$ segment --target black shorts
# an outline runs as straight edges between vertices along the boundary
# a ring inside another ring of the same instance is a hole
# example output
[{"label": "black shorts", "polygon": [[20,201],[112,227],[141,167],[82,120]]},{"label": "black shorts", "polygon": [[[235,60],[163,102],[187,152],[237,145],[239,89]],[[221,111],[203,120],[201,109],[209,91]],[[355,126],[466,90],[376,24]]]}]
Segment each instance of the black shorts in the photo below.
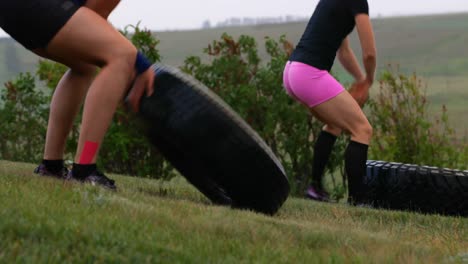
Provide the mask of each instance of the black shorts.
[{"label": "black shorts", "polygon": [[40,48],[45,48],[52,39],[81,6],[72,0],[0,0],[0,27],[10,35],[14,39],[30,50]]}]

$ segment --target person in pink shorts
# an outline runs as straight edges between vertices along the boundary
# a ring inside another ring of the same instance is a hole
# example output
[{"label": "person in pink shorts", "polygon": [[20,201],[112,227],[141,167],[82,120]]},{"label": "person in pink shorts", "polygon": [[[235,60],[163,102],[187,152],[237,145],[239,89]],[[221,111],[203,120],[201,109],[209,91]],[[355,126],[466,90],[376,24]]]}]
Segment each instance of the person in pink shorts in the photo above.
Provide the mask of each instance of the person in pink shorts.
[{"label": "person in pink shorts", "polygon": [[[322,131],[316,140],[314,151],[312,181],[306,192],[306,196],[311,199],[321,201],[328,201],[329,197],[323,186],[322,180],[325,168],[334,144],[337,138],[343,131],[350,134],[351,138],[345,153],[345,170],[348,178],[349,194],[348,202],[352,203],[357,200],[362,189],[362,184],[365,173],[368,149],[372,134],[372,128],[361,108],[368,98],[369,89],[373,83],[376,64],[376,50],[373,30],[369,16],[369,9],[367,0],[320,0],[311,18],[301,39],[289,59],[284,70],[284,86],[288,94],[293,98],[310,109],[313,115],[325,124]],[[349,93],[329,73],[336,57],[347,71],[354,77],[355,81]],[[349,35],[356,26],[362,48],[364,71],[362,71],[350,46]]]}]

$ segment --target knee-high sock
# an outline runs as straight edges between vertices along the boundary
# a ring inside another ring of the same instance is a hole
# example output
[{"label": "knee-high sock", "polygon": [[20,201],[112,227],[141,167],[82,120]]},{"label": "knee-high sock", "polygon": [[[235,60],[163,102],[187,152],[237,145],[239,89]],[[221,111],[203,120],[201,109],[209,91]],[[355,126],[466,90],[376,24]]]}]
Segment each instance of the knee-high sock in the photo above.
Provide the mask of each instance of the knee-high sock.
[{"label": "knee-high sock", "polygon": [[337,137],[334,135],[325,131],[321,131],[318,137],[314,146],[314,152],[312,174],[312,186],[319,189],[323,189],[323,185],[322,181],[324,173],[325,168],[327,164],[334,145],[336,141]]},{"label": "knee-high sock", "polygon": [[366,172],[366,164],[368,153],[368,145],[352,141],[351,140],[345,152],[345,169],[348,179],[348,187],[350,199],[352,201],[356,201],[362,191],[362,187],[364,176]]}]

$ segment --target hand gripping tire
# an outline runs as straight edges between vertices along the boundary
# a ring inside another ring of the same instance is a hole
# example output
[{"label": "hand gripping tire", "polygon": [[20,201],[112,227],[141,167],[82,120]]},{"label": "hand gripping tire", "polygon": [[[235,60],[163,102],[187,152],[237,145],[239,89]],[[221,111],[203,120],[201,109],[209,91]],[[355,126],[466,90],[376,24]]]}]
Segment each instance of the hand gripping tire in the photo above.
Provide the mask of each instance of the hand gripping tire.
[{"label": "hand gripping tire", "polygon": [[174,68],[160,65],[154,65],[156,76],[154,85],[155,89],[153,96],[142,98],[139,111],[140,116],[144,119],[147,126],[147,134],[150,140],[161,152],[166,158],[185,178],[214,203],[224,205],[229,205],[235,208],[248,209],[267,214],[275,214],[287,198],[289,194],[289,184],[283,167],[278,159],[271,150],[252,128],[235,113],[224,101],[199,82],[187,75]]}]

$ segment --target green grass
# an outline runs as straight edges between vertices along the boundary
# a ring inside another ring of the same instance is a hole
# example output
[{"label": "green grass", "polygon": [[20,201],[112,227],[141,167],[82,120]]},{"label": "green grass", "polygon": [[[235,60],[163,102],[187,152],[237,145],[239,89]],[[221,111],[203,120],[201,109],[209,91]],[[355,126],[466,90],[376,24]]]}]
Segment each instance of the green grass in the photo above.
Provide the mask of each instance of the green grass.
[{"label": "green grass", "polygon": [[182,178],[176,178],[169,182],[163,182],[112,175],[118,182],[119,192],[111,192],[100,188],[38,177],[31,173],[35,165],[0,161],[0,263],[24,262],[29,263],[61,263],[68,262],[87,263],[91,262],[106,263],[303,263],[461,263],[468,258],[468,219],[384,211],[350,207],[343,204],[322,204],[299,199],[290,198],[276,216],[270,217],[249,212],[213,206]]}]

